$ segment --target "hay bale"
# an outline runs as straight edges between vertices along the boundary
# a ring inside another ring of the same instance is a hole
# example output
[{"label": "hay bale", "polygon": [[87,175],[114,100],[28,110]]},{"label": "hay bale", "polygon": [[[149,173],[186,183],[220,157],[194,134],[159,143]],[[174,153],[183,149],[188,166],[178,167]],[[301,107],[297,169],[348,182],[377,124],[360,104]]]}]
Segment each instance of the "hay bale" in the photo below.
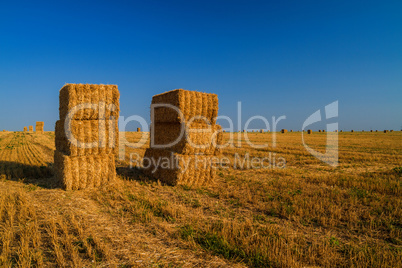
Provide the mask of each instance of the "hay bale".
[{"label": "hay bale", "polygon": [[65,190],[75,190],[98,187],[98,186],[113,182],[116,176],[115,161],[115,157],[113,154],[76,156],[67,156],[55,150],[54,157],[55,177]]},{"label": "hay bale", "polygon": [[3,132],[6,132],[6,130],[3,130]]},{"label": "hay bale", "polygon": [[338,132],[338,130],[334,130],[334,132]]},{"label": "hay bale", "polygon": [[313,132],[310,128],[307,132],[308,134],[312,134]]},{"label": "hay bale", "polygon": [[325,132],[325,130],[322,130],[322,132]]},{"label": "hay bale", "polygon": [[378,132],[378,130],[375,130],[375,132]]},{"label": "hay bale", "polygon": [[351,132],[354,132],[354,130],[351,130]]},{"label": "hay bale", "polygon": [[373,132],[373,130],[370,130],[370,132]]},{"label": "hay bale", "polygon": [[343,130],[340,130],[340,132],[343,132]]},{"label": "hay bale", "polygon": [[23,130],[23,132],[27,132],[27,127],[24,127]]},{"label": "hay bale", "polygon": [[[211,164],[211,157],[203,155],[188,155],[178,154],[170,151],[148,148],[145,153],[144,159],[153,159],[154,161],[145,160],[144,164],[150,164],[148,167],[143,169],[145,174],[170,185],[178,185],[201,186],[210,185],[214,180],[216,171]],[[155,166],[154,163],[157,163],[160,158],[162,162],[170,161],[171,165],[167,166]]]},{"label": "hay bale", "polygon": [[[116,86],[71,84],[67,84],[61,89],[59,98],[60,102],[59,112],[61,120],[56,122],[55,131],[56,150],[54,156],[54,162],[55,178],[62,184],[65,189],[70,190],[83,189],[96,187],[113,181],[116,176],[115,161],[115,154],[118,154],[118,149],[119,133],[118,128],[119,106],[119,93]],[[70,123],[71,134],[76,140],[68,140],[65,129],[65,119],[68,111],[77,105],[91,102],[97,109],[104,110],[104,114],[98,112],[98,110],[88,109],[82,110],[74,115]],[[115,105],[114,109],[110,109],[111,105]],[[115,116],[112,121],[110,116]]]},{"label": "hay bale", "polygon": [[33,126],[29,126],[29,132],[33,132]]},{"label": "hay bale", "polygon": [[137,132],[141,132],[141,128],[137,128]]},{"label": "hay bale", "polygon": [[[119,139],[118,122],[117,120],[71,120],[70,129],[71,127],[71,133],[74,139],[69,140],[66,134],[65,125],[65,120],[57,120],[55,128],[55,134],[56,150],[70,156],[79,156],[93,154],[107,154],[111,153],[118,154],[118,143]],[[85,148],[84,145],[88,145]]]},{"label": "hay bale", "polygon": [[[182,89],[178,89],[153,96],[152,100],[152,104],[169,104],[178,108],[183,115],[186,122],[192,118],[201,116],[209,120],[210,124],[213,125],[216,123],[216,118],[218,114],[218,97],[216,94],[212,94],[186,90]],[[180,116],[175,110],[165,107],[155,108],[154,120],[155,122],[172,123],[182,123]],[[195,120],[199,121],[206,122],[201,120]]]},{"label": "hay bale", "polygon": [[[172,143],[178,139],[177,143],[168,147],[162,149],[166,150],[173,151],[179,154],[195,154],[216,155],[216,145],[221,145],[223,137],[221,125],[212,126],[202,123],[196,123],[196,122],[190,125],[174,123],[157,123],[153,124],[154,129],[153,136],[155,144],[153,145],[166,145]],[[183,127],[184,132],[182,138],[179,139],[182,128]]]},{"label": "hay bale", "polygon": [[318,132],[321,132],[321,130],[318,130]]},{"label": "hay bale", "polygon": [[388,131],[389,130],[384,130],[384,133],[387,133]]},{"label": "hay bale", "polygon": [[40,121],[37,121],[36,123],[35,132],[41,134],[45,133],[44,132],[44,122]]},{"label": "hay bale", "polygon": [[287,133],[288,132],[287,129],[283,129],[282,128],[281,133]]},{"label": "hay bale", "polygon": [[393,132],[393,130],[390,130],[390,132]]},{"label": "hay bale", "polygon": [[[84,109],[77,112],[72,119],[77,120],[87,120],[108,119],[112,116],[118,119],[119,113],[119,99],[120,95],[116,85],[104,85],[82,84],[67,84],[60,90],[59,97],[59,103],[60,101],[59,111],[60,119],[65,119],[69,111],[73,108],[81,104],[92,104],[97,109]],[[98,112],[100,111],[104,111],[103,115]]]},{"label": "hay bale", "polygon": [[261,128],[260,133],[263,133],[265,131],[262,129]]},{"label": "hay bale", "polygon": [[290,130],[290,132],[293,132],[293,130]]}]

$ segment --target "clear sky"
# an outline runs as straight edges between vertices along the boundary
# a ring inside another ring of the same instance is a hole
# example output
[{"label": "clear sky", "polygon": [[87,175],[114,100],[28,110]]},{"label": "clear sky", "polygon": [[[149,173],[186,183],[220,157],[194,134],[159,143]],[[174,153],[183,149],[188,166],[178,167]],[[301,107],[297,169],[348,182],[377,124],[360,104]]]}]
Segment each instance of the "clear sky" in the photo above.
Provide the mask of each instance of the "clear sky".
[{"label": "clear sky", "polygon": [[[45,130],[52,131],[58,116],[58,91],[66,83],[99,83],[118,84],[121,95],[121,116],[141,115],[149,122],[149,107],[153,95],[177,88],[217,93],[220,101],[220,115],[227,115],[237,122],[237,102],[242,101],[243,124],[252,115],[261,115],[269,119],[285,115],[286,119],[277,124],[279,128],[300,129],[305,119],[315,111],[334,101],[339,100],[339,129],[402,129],[402,1],[318,1],[47,1],[0,1],[0,129],[19,130],[38,121],[45,121]],[[249,127],[260,128],[262,122],[256,121]],[[312,128],[324,128],[324,125],[317,124]],[[129,129],[134,129],[137,124],[131,123]]]}]

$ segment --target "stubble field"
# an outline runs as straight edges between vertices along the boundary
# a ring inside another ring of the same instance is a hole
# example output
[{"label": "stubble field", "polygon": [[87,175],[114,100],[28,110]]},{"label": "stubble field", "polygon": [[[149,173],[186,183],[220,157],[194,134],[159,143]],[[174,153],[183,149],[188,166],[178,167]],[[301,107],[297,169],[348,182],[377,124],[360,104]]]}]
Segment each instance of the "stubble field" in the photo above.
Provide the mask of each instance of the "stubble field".
[{"label": "stubble field", "polygon": [[[262,158],[270,156],[272,160],[286,159],[286,165],[281,168],[272,166],[268,169],[230,167],[217,170],[216,184],[203,188],[164,185],[145,176],[138,167],[130,168],[130,155],[143,155],[148,144],[136,149],[125,148],[126,160],[117,162],[118,179],[115,184],[91,191],[64,191],[56,187],[52,181],[53,153],[55,149],[53,131],[43,134],[12,132],[0,132],[0,267],[244,267],[401,267],[402,260],[402,132],[383,133],[371,132],[339,133],[339,167],[333,168],[311,156],[303,146],[300,132],[276,134],[276,146],[273,148],[273,133],[248,133],[250,140],[256,144],[269,143],[269,148],[254,149],[243,140],[242,144],[223,149],[223,155],[233,163],[236,155]],[[315,150],[325,153],[326,133],[305,134],[305,142]],[[129,142],[139,141],[141,133],[127,133],[126,137]],[[225,138],[229,139],[229,133],[225,133]]]}]

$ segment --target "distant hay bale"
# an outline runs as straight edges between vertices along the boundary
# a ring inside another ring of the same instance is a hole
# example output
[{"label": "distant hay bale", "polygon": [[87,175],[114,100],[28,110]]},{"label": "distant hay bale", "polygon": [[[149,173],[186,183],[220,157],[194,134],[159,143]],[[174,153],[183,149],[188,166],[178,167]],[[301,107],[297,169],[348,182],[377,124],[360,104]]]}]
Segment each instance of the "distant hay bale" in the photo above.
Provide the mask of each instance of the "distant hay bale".
[{"label": "distant hay bale", "polygon": [[29,132],[33,132],[33,126],[29,126]]},{"label": "distant hay bale", "polygon": [[343,132],[343,130],[340,130],[340,132]]},{"label": "distant hay bale", "polygon": [[313,132],[310,128],[307,132],[308,134],[312,134]]},{"label": "distant hay bale", "polygon": [[364,132],[364,130],[361,131]]},{"label": "distant hay bale", "polygon": [[378,132],[378,130],[375,130],[375,132]]},{"label": "distant hay bale", "polygon": [[318,130],[318,132],[321,132],[321,130]]},{"label": "distant hay bale", "polygon": [[290,132],[293,132],[293,130],[290,130]]},{"label": "distant hay bale", "polygon": [[370,132],[373,132],[373,130],[370,130]]},{"label": "distant hay bale", "polygon": [[334,132],[338,132],[338,130],[334,130]]},{"label": "distant hay bale", "polygon": [[287,129],[283,129],[282,128],[281,133],[287,133],[288,132]]},{"label": "distant hay bale", "polygon": [[322,132],[325,132],[325,130],[322,130]]},{"label": "distant hay bale", "polygon": [[263,133],[265,131],[262,129],[260,129],[260,133]]},{"label": "distant hay bale", "polygon": [[[118,153],[119,145],[119,131],[118,127],[119,109],[119,94],[117,86],[72,84],[67,84],[61,89],[59,98],[60,104],[59,110],[61,119],[56,122],[55,131],[55,136],[56,150],[54,156],[54,163],[55,177],[66,190],[74,190],[92,188],[112,182],[116,178],[115,157]],[[87,109],[81,110],[71,117],[70,124],[66,126],[66,115],[75,107],[81,104],[88,104],[94,109]]]},{"label": "distant hay bale", "polygon": [[44,122],[40,121],[37,121],[36,123],[35,132],[41,134],[45,133],[44,132]]},{"label": "distant hay bale", "polygon": [[384,133],[390,132],[388,130],[384,130]]},{"label": "distant hay bale", "polygon": [[354,130],[351,130],[351,132],[354,132]]},{"label": "distant hay bale", "polygon": [[247,130],[243,130],[244,134],[246,131]]},{"label": "distant hay bale", "polygon": [[[180,110],[186,122],[195,117],[202,117],[208,120],[211,125],[215,125],[218,112],[218,96],[215,94],[205,93],[194,91],[190,91],[182,89],[178,89],[153,96],[152,100],[152,104],[168,104],[172,105]],[[160,107],[154,109],[155,123],[159,122],[170,123],[182,123],[180,116],[175,110],[167,107]],[[195,121],[199,121],[206,122],[200,119],[196,119]]]},{"label": "distant hay bale", "polygon": [[3,132],[6,132],[6,130],[3,130]]},{"label": "distant hay bale", "polygon": [[27,127],[24,127],[23,130],[23,132],[27,132]]},{"label": "distant hay bale", "polygon": [[137,132],[141,132],[141,128],[137,128]]},{"label": "distant hay bale", "polygon": [[393,132],[393,130],[390,130],[390,132]]}]

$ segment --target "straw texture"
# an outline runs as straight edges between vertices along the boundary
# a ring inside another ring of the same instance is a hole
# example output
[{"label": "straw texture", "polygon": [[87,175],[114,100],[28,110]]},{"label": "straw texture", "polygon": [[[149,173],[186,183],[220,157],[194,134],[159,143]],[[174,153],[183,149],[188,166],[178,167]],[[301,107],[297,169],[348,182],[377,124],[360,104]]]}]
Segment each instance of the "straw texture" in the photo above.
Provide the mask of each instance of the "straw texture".
[{"label": "straw texture", "polygon": [[[186,122],[195,117],[199,117],[200,116],[207,119],[211,125],[215,125],[218,112],[218,96],[214,94],[205,93],[180,89],[167,92],[153,96],[151,104],[169,104],[178,108],[183,115]],[[173,109],[165,107],[155,108],[155,122],[174,123],[182,123],[180,115]],[[195,121],[199,121],[206,122],[197,118]]]},{"label": "straw texture", "polygon": [[65,190],[76,190],[97,187],[111,182],[116,178],[115,159],[113,154],[86,155],[82,156],[68,156],[55,150],[54,159],[55,175]]},{"label": "straw texture", "polygon": [[56,150],[70,156],[79,156],[91,154],[104,154],[113,153],[117,155],[118,151],[118,124],[117,120],[72,120],[70,125],[72,138],[68,139],[65,128],[65,120],[58,120],[55,127],[56,137],[55,141],[56,143]]},{"label": "straw texture", "polygon": [[77,120],[87,120],[108,119],[112,116],[118,119],[119,111],[119,99],[120,95],[116,85],[101,85],[79,84],[67,84],[60,90],[59,99],[60,104],[59,111],[60,119],[65,119],[71,109],[78,105],[87,104],[92,104],[94,109],[89,108],[80,110],[75,113],[72,119]]},{"label": "straw texture", "polygon": [[[211,164],[211,157],[203,155],[184,155],[165,150],[155,149],[150,148],[145,151],[144,159],[151,159],[151,161],[146,160],[150,165],[148,168],[144,169],[144,173],[170,185],[179,185],[181,184],[193,186],[203,186],[213,183],[215,176],[215,170]],[[163,166],[155,166],[154,163],[158,163],[169,162],[174,164]]]}]

